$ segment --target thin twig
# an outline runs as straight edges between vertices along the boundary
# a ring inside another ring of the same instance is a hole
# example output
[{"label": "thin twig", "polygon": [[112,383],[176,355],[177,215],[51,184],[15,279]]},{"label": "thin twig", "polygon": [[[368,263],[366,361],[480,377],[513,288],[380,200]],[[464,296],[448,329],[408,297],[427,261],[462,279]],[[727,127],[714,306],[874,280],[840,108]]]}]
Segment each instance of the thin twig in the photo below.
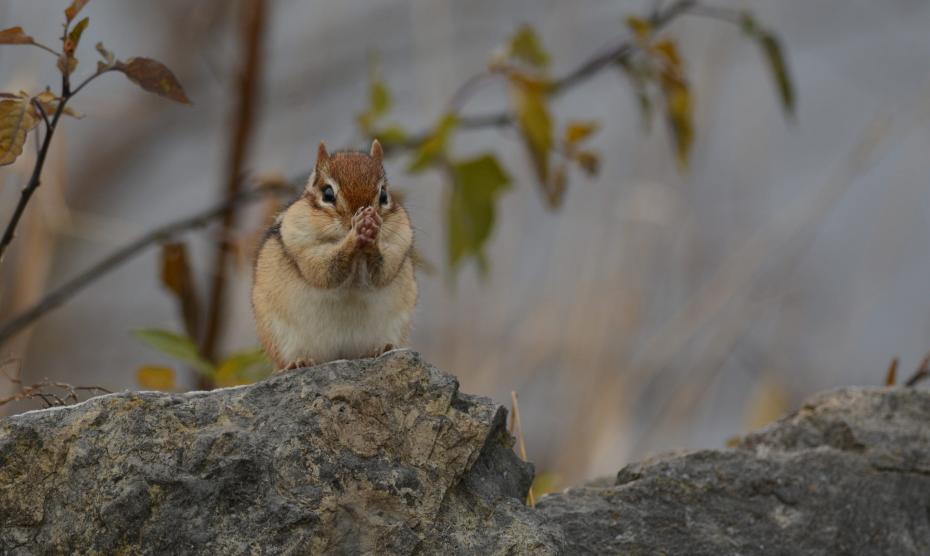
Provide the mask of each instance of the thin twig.
[{"label": "thin twig", "polygon": [[[0,406],[15,401],[38,398],[42,400],[49,407],[56,405],[63,406],[68,404],[68,400],[75,402],[80,401],[77,392],[82,391],[94,393],[112,393],[108,389],[98,386],[75,386],[61,382],[52,382],[47,379],[42,382],[24,387],[21,378],[21,361],[17,359],[8,359],[0,364],[0,372],[7,381],[17,386],[18,390],[15,394],[6,397],[0,398]],[[12,363],[16,364],[17,368],[12,377],[3,368]],[[48,388],[56,388],[62,390],[65,394],[64,399],[53,392],[49,392]]]},{"label": "thin twig", "polygon": [[897,373],[897,369],[899,364],[899,359],[896,357],[892,359],[892,360],[886,373],[885,386],[895,386],[896,382]]},{"label": "thin twig", "polygon": [[[516,435],[519,454],[520,458],[526,463],[527,457],[519,411],[518,399],[515,391],[511,391],[512,411],[511,416],[510,433]],[[528,504],[531,508],[535,508],[535,498],[531,487],[527,495],[527,500]]]},{"label": "thin twig", "polygon": [[141,253],[148,247],[168,240],[184,232],[203,227],[209,224],[227,211],[230,206],[246,205],[271,195],[293,195],[296,191],[293,187],[284,185],[271,185],[245,191],[235,197],[193,215],[168,223],[148,232],[135,240],[117,249],[86,270],[49,293],[28,309],[0,326],[0,345],[6,341],[40,317],[60,306],[79,292],[95,281]]},{"label": "thin twig", "polygon": [[[261,79],[261,61],[266,9],[265,0],[250,0],[246,5],[243,15],[243,40],[245,49],[237,103],[235,110],[235,122],[231,140],[229,165],[226,180],[225,198],[230,199],[235,198],[243,188],[242,177],[254,128],[255,114]],[[217,343],[225,325],[226,287],[231,247],[228,241],[218,241],[212,269],[212,280],[207,311],[206,329],[200,346],[201,352],[209,360],[214,360]],[[222,215],[222,225],[221,238],[229,237],[236,225],[237,205],[231,203]],[[201,389],[209,389],[210,385],[202,382]]]},{"label": "thin twig", "polygon": [[905,382],[905,387],[914,387],[920,382],[930,377],[930,354],[928,354],[921,362],[919,366],[912,376]]}]

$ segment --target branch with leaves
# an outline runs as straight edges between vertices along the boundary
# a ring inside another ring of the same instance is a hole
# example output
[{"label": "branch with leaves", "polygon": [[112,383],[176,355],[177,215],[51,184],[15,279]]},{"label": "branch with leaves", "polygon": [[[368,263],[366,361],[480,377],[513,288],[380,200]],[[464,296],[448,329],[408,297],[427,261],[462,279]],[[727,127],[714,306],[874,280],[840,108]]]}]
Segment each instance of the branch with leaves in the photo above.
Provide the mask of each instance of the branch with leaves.
[{"label": "branch with leaves", "polygon": [[74,0],[64,11],[65,18],[59,51],[37,41],[18,26],[0,31],[0,45],[28,45],[36,47],[55,56],[61,77],[60,91],[56,96],[49,88],[37,94],[0,92],[0,166],[12,164],[22,153],[28,134],[37,128],[41,122],[44,126],[44,135],[39,145],[34,168],[0,240],[0,263],[14,238],[17,227],[33,194],[40,185],[41,175],[52,140],[62,115],[82,117],[67,106],[68,102],[91,82],[102,74],[114,71],[122,73],[145,90],[184,104],[190,103],[182,87],[171,71],[161,63],[148,58],[136,57],[120,61],[98,41],[96,48],[102,59],[98,62],[96,71],[72,88],[71,78],[78,66],[78,60],[75,54],[90,18],[85,17],[72,26],[76,17],[89,0]]},{"label": "branch with leaves", "polygon": [[[586,145],[600,127],[599,122],[581,119],[568,121],[560,134],[549,103],[556,97],[566,93],[603,71],[614,69],[626,75],[638,99],[645,123],[650,123],[655,106],[661,105],[680,169],[686,170],[696,134],[693,121],[694,103],[683,56],[676,42],[661,32],[678,17],[694,15],[738,26],[746,36],[758,43],[772,72],[786,116],[794,115],[795,96],[780,42],[775,34],[757,22],[749,12],[705,5],[697,0],[677,0],[645,17],[627,17],[628,37],[588,59],[559,78],[549,75],[550,56],[536,32],[528,25],[521,26],[504,47],[491,56],[487,69],[465,81],[452,97],[447,109],[430,129],[409,135],[397,122],[385,122],[390,106],[391,95],[377,68],[372,69],[368,108],[356,118],[361,131],[370,138],[378,137],[389,151],[412,151],[408,172],[415,173],[434,168],[446,175],[451,192],[447,197],[446,214],[447,260],[453,273],[463,261],[473,258],[482,270],[488,266],[483,250],[493,231],[497,198],[511,188],[511,179],[493,152],[460,161],[452,153],[451,143],[455,132],[487,128],[516,127],[529,156],[543,200],[550,209],[559,208],[565,196],[572,167],[591,177],[599,172],[600,155]],[[480,115],[462,115],[464,106],[483,81],[500,78],[506,82],[512,98],[510,110]]]}]

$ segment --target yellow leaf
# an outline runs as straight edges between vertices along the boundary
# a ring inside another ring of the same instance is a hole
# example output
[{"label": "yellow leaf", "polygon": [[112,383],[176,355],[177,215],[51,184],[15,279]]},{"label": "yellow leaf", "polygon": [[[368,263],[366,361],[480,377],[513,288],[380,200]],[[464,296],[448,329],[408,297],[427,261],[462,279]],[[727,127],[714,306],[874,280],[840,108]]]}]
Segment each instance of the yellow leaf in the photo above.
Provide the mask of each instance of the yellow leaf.
[{"label": "yellow leaf", "polygon": [[168,367],[156,366],[143,366],[137,371],[136,376],[137,381],[143,389],[166,391],[172,391],[177,389],[175,373],[174,370]]},{"label": "yellow leaf", "polygon": [[627,27],[633,32],[634,36],[638,42],[643,43],[648,42],[652,29],[651,23],[641,18],[633,16],[629,16],[626,20]]},{"label": "yellow leaf", "polygon": [[682,59],[679,54],[676,44],[670,40],[663,40],[658,42],[657,42],[652,46],[652,50],[667,63],[669,67],[678,72],[682,66]]},{"label": "yellow leaf", "polygon": [[666,115],[671,133],[675,144],[676,155],[679,165],[683,168],[687,168],[694,137],[692,101],[690,91],[686,82],[667,79],[663,79],[662,84],[664,90],[666,103]]},{"label": "yellow leaf", "polygon": [[573,145],[586,139],[596,132],[601,125],[595,121],[573,121],[568,124],[565,131],[564,142],[568,145]]},{"label": "yellow leaf", "polygon": [[441,158],[445,153],[449,136],[458,124],[458,117],[454,114],[450,113],[443,116],[427,138],[419,146],[413,154],[413,158],[408,166],[407,171],[411,173],[417,173],[427,168]]},{"label": "yellow leaf", "polygon": [[18,26],[0,30],[0,44],[33,44],[35,40],[30,36],[25,34],[22,28]]},{"label": "yellow leaf", "polygon": [[30,101],[28,97],[21,96],[19,97],[0,101],[0,165],[7,165],[13,163],[22,152],[28,133],[35,128],[39,120],[39,115],[35,107]]},{"label": "yellow leaf", "polygon": [[76,49],[80,41],[82,35],[89,23],[89,18],[86,17],[76,24],[69,34],[65,49],[68,54],[72,54]]},{"label": "yellow leaf", "polygon": [[523,79],[518,75],[511,76],[516,107],[517,122],[526,146],[530,153],[534,169],[540,182],[544,187],[548,180],[549,170],[549,155],[553,144],[552,131],[552,122],[546,102],[545,88],[530,80]]},{"label": "yellow leaf", "polygon": [[536,32],[530,25],[523,24],[511,39],[509,45],[509,52],[511,57],[537,68],[543,68],[549,64],[550,59],[548,53],[544,50]]}]

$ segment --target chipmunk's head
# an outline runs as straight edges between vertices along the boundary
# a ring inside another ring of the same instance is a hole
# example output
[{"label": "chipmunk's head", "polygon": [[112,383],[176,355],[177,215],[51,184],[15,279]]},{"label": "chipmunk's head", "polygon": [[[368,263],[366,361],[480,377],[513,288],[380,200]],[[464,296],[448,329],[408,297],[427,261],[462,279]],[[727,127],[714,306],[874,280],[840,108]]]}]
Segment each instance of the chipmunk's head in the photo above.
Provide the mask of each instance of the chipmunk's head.
[{"label": "chipmunk's head", "polygon": [[379,141],[373,140],[369,153],[350,151],[341,151],[329,154],[323,142],[319,144],[315,168],[308,181],[304,195],[312,210],[320,216],[327,216],[333,220],[339,220],[347,231],[350,226],[352,216],[359,210],[366,207],[373,207],[385,218],[398,208],[388,189],[388,184],[382,164],[383,152]]}]

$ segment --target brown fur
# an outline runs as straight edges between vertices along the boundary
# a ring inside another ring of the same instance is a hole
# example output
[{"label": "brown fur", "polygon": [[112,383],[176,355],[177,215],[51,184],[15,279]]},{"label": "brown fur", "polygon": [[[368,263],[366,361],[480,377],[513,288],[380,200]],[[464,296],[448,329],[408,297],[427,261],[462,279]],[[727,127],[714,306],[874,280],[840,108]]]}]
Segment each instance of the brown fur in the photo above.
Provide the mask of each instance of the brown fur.
[{"label": "brown fur", "polygon": [[[385,207],[378,202],[381,188],[387,188],[380,145],[375,141],[369,154],[357,152],[336,152],[331,157],[321,142],[315,170],[302,197],[284,211],[262,245],[256,263],[252,299],[260,340],[280,369],[298,358],[322,362],[334,357],[367,356],[388,344],[400,345],[406,342],[417,289],[410,255],[412,248],[412,231],[406,211],[392,197]],[[329,185],[337,192],[335,205],[323,201],[323,189]],[[340,326],[349,327],[346,331],[333,329]],[[366,344],[368,335],[372,336],[370,345]],[[383,326],[373,320],[383,319]]]}]

